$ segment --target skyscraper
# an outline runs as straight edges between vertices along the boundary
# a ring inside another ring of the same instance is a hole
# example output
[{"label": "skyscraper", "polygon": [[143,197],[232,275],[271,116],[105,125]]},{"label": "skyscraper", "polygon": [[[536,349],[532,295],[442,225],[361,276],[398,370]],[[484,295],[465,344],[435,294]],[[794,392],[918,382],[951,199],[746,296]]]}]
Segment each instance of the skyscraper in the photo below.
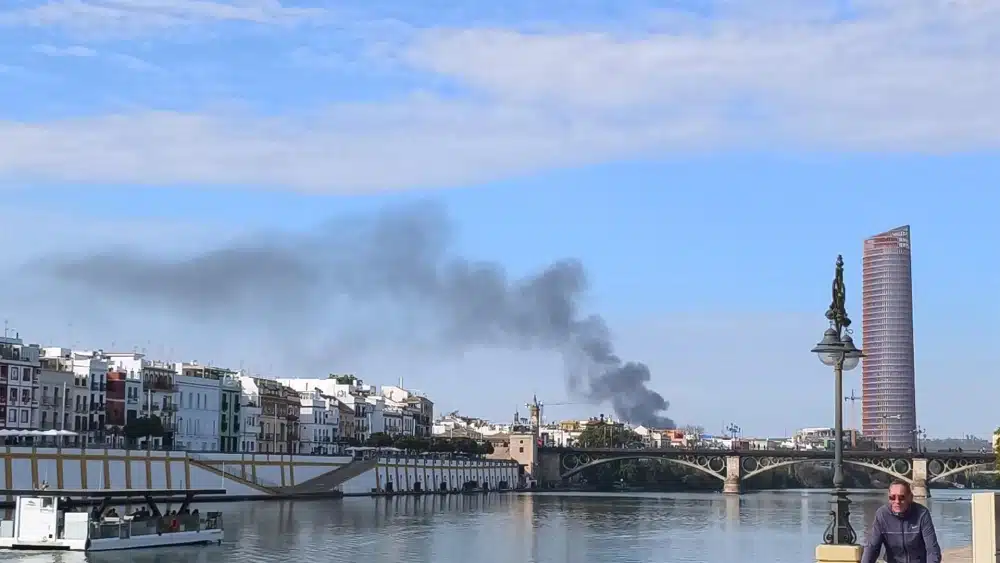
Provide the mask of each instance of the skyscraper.
[{"label": "skyscraper", "polygon": [[864,243],[863,264],[863,346],[866,356],[863,361],[862,384],[862,433],[872,438],[880,447],[903,450],[914,446],[916,423],[910,227],[903,226],[868,238]]}]

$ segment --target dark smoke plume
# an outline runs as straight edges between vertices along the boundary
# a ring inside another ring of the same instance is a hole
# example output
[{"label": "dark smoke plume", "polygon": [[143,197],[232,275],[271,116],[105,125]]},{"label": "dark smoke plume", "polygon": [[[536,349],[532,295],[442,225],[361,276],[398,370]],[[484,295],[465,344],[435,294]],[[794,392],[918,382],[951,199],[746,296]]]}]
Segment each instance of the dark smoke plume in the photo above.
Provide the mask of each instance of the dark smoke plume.
[{"label": "dark smoke plume", "polygon": [[461,349],[477,345],[541,348],[560,351],[566,360],[570,392],[595,403],[609,403],[620,418],[638,424],[672,428],[673,422],[661,414],[669,406],[662,396],[647,387],[651,373],[643,363],[624,362],[614,354],[608,329],[601,317],[580,315],[579,302],[588,286],[584,267],[575,260],[556,261],[542,271],[520,279],[510,279],[501,264],[459,257],[451,245],[450,221],[442,208],[431,203],[392,208],[373,217],[340,218],[306,234],[281,233],[233,244],[183,259],[147,256],[124,247],[91,256],[44,260],[39,267],[51,278],[114,298],[156,302],[195,318],[211,317],[287,326],[309,319],[309,332],[314,332],[317,324],[327,329],[330,342],[348,321],[336,311],[366,307],[381,308],[380,326],[364,330],[364,339],[380,339],[388,326],[417,321],[402,338],[426,337],[429,330],[436,330],[432,338],[442,346]]}]

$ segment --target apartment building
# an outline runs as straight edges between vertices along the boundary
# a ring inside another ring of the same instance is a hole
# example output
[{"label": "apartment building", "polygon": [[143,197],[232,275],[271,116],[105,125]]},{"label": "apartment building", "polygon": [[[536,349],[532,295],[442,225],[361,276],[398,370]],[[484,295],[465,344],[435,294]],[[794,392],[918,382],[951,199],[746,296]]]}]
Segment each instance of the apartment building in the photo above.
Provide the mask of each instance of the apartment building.
[{"label": "apartment building", "polygon": [[337,400],[336,404],[339,411],[339,436],[342,443],[355,439],[355,412],[353,407]]},{"label": "apartment building", "polygon": [[317,389],[310,392],[303,392],[299,394],[300,401],[299,420],[301,434],[299,442],[298,453],[321,455],[328,455],[339,451],[338,445],[340,426],[340,403],[334,398],[324,394]]},{"label": "apartment building", "polygon": [[[177,448],[198,451],[220,451],[222,438],[221,428],[222,380],[233,374],[229,370],[201,365],[195,362],[176,364],[174,380],[176,388],[176,406],[177,404],[175,443]],[[230,438],[229,427],[225,437]]]},{"label": "apartment building", "polygon": [[126,383],[127,373],[120,370],[109,370],[106,375],[106,420],[108,439],[108,443],[115,447],[122,447],[126,440],[124,428],[126,423]]},{"label": "apartment building", "polygon": [[[0,384],[3,388],[4,405],[0,404],[3,411],[1,419],[4,428],[14,430],[39,430],[39,399],[38,395],[40,362],[40,347],[34,344],[25,345],[18,334],[12,337],[6,335],[0,339]],[[27,442],[25,438],[11,438],[7,442]]]},{"label": "apartment building", "polygon": [[133,352],[106,353],[110,367],[126,373],[126,425],[133,415],[130,411],[134,411],[134,418],[158,417],[163,427],[163,436],[152,436],[150,446],[154,448],[173,447],[176,428],[176,404],[173,399],[176,389],[175,377],[176,373],[174,364],[146,358],[144,354]]},{"label": "apartment building", "polygon": [[[332,376],[324,379],[283,379],[279,380],[282,384],[287,385],[301,392],[306,392],[316,389],[353,409],[354,413],[354,429],[353,438],[362,443],[368,440],[371,434],[384,431],[383,409],[385,400],[378,394],[375,386],[367,385],[361,380],[353,376]],[[344,439],[351,436],[341,434]]]},{"label": "apartment building", "polygon": [[74,420],[77,432],[84,436],[86,445],[107,444],[108,436],[106,425],[107,414],[106,409],[107,375],[110,363],[103,351],[82,351],[59,347],[46,347],[40,350],[40,365],[51,371],[70,372],[73,376]]},{"label": "apartment building", "polygon": [[262,432],[261,421],[261,406],[258,388],[254,378],[241,373],[238,377],[240,382],[240,412],[242,420],[240,438],[239,451],[252,453],[259,451],[258,441]]},{"label": "apartment building", "polygon": [[241,382],[236,372],[229,371],[220,381],[220,394],[221,398],[220,413],[220,452],[240,452],[239,445],[242,434],[242,401]]},{"label": "apartment building", "polygon": [[[39,429],[43,431],[56,429],[77,432],[76,421],[78,417],[74,409],[74,394],[76,387],[74,375],[71,371],[53,370],[47,369],[43,366],[39,371],[40,394]],[[49,445],[77,445],[80,438],[75,437],[49,438],[40,441]]]},{"label": "apartment building", "polygon": [[[288,453],[299,453],[301,436],[300,429],[299,411],[301,404],[298,391],[289,386],[281,385],[280,400],[277,405],[278,411],[279,423],[281,430],[281,438],[284,443],[284,451]],[[285,417],[283,422],[279,419],[282,415]]]},{"label": "apartment building", "polygon": [[279,417],[279,404],[284,405],[282,397],[283,386],[277,381],[256,377],[253,380],[258,390],[261,411],[260,420],[261,431],[258,437],[258,451],[264,453],[285,453],[285,443],[284,430],[285,424],[284,413]]},{"label": "apartment building", "polygon": [[433,402],[421,395],[397,386],[381,386],[381,395],[385,398],[386,404],[383,415],[385,431],[391,435],[400,435],[430,437],[433,424]]}]

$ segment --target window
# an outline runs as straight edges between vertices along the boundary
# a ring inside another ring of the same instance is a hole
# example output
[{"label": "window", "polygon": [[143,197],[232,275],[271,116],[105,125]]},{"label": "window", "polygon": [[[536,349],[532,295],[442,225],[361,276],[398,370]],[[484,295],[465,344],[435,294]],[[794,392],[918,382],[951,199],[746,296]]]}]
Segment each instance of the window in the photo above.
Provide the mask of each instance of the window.
[{"label": "window", "polygon": [[519,447],[519,453],[524,453],[524,447]]},{"label": "window", "polygon": [[17,403],[18,399],[18,392],[17,388],[10,388],[10,401],[13,403]]},{"label": "window", "polygon": [[15,409],[10,409],[7,414],[7,420],[12,423],[16,423],[17,421],[17,410]]},{"label": "window", "polygon": [[20,368],[16,366],[11,366],[10,369],[10,379],[15,381],[19,379],[20,373]]},{"label": "window", "polygon": [[30,411],[25,409],[21,409],[21,423],[28,423],[29,421]]}]

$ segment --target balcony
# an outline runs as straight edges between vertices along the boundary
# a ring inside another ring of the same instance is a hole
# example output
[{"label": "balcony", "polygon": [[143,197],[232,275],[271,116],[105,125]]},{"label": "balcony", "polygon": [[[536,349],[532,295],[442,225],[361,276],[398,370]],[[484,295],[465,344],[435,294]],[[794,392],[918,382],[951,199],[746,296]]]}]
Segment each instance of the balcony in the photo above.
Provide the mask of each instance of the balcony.
[{"label": "balcony", "polygon": [[106,407],[106,404],[102,402],[91,402],[90,405],[90,410],[93,411],[104,411]]},{"label": "balcony", "polygon": [[53,398],[49,396],[42,396],[40,400],[42,406],[46,406],[50,407],[57,406],[58,402]]},{"label": "balcony", "polygon": [[178,390],[178,385],[165,378],[153,378],[146,381],[145,387],[154,391],[170,392]]},{"label": "balcony", "polygon": [[285,419],[289,421],[297,421],[299,420],[299,416],[297,414],[293,413],[290,413],[286,414]]},{"label": "balcony", "polygon": [[163,420],[161,418],[161,424],[164,432],[175,433],[177,427],[175,422]]},{"label": "balcony", "polygon": [[162,407],[162,411],[168,413],[173,413],[177,412],[178,408],[177,405],[172,403],[168,403]]},{"label": "balcony", "polygon": [[0,347],[0,359],[12,361],[25,361],[21,359],[20,348],[15,348],[8,346]]},{"label": "balcony", "polygon": [[84,403],[83,404],[79,404],[74,407],[73,411],[76,413],[80,413],[80,414],[89,412],[88,405]]},{"label": "balcony", "polygon": [[139,402],[139,398],[137,397],[127,397],[126,402],[128,404],[132,404],[132,405],[140,403]]}]

